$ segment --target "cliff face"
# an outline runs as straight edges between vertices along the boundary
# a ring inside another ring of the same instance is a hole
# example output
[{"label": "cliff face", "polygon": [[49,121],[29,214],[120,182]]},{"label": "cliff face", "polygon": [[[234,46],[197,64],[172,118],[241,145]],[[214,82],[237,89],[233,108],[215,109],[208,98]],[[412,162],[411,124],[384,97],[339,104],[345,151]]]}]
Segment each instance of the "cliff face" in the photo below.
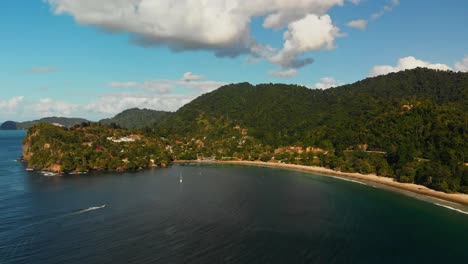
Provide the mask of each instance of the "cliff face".
[{"label": "cliff face", "polygon": [[[35,162],[40,159],[35,156],[35,152],[33,151],[36,146],[34,146],[35,142],[39,139],[41,131],[39,130],[30,131],[27,135],[23,142],[23,148],[21,160],[27,163],[29,169],[34,169],[48,171],[56,173],[62,173],[63,169],[62,165],[54,162],[48,162],[45,166],[41,166]],[[51,143],[44,143],[38,152],[38,155],[43,155],[44,152],[49,152],[51,149]]]},{"label": "cliff face", "polygon": [[33,155],[33,153],[31,150],[31,146],[32,138],[35,136],[32,134],[28,133],[23,142],[22,149],[22,153],[21,160],[22,160],[26,162],[30,160]]}]

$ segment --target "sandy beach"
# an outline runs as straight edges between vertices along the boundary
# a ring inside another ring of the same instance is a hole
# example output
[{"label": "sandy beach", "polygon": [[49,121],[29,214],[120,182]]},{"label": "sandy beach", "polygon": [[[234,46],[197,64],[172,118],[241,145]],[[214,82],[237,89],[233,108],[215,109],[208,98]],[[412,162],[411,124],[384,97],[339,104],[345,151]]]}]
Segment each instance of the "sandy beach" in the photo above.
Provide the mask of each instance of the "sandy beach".
[{"label": "sandy beach", "polygon": [[348,173],[336,171],[321,167],[299,165],[279,163],[255,161],[224,161],[198,160],[178,160],[173,163],[201,163],[222,164],[241,165],[280,168],[304,171],[327,176],[333,176],[352,179],[370,183],[375,183],[381,185],[387,189],[403,193],[410,196],[415,196],[410,193],[427,196],[462,205],[468,206],[468,194],[454,193],[446,193],[433,190],[421,185],[397,182],[392,178],[378,176],[374,174],[365,175],[358,173]]}]

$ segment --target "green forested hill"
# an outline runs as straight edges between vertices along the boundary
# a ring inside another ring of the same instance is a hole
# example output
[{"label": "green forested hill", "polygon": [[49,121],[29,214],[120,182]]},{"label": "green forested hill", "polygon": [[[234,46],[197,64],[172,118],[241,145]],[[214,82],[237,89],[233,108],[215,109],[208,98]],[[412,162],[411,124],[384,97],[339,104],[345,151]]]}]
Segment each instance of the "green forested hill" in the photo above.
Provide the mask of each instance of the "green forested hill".
[{"label": "green forested hill", "polygon": [[[414,182],[431,188],[448,192],[456,191],[468,193],[468,126],[468,73],[459,73],[421,69],[415,69],[367,79],[351,84],[326,90],[313,90],[302,86],[279,84],[263,84],[254,86],[248,83],[232,84],[203,95],[184,106],[175,113],[162,113],[156,117],[153,112],[132,109],[119,115],[114,119],[129,122],[121,127],[141,127],[145,124],[151,126],[144,129],[130,130],[113,128],[117,134],[139,134],[149,142],[159,142],[158,154],[153,157],[165,157],[161,150],[172,159],[194,159],[208,157],[219,159],[259,160],[321,166],[348,172],[372,173],[393,178],[402,182]],[[111,153],[111,160],[125,156],[131,164],[148,162],[152,152],[148,149],[141,162],[141,156],[136,148],[131,155]],[[102,153],[99,147],[79,155],[85,158],[72,162],[71,168],[89,167],[81,163],[96,164],[94,152]],[[31,141],[37,157],[41,162],[49,159],[41,159],[43,146],[34,146],[36,141]],[[68,144],[60,144],[54,140],[55,151],[59,152]],[[78,126],[69,131],[59,132],[65,135],[83,130]],[[92,137],[92,130],[87,129],[87,137]],[[60,159],[54,159],[54,164],[63,164]],[[106,149],[113,149],[111,143]],[[104,127],[97,127],[106,132]],[[47,136],[42,138],[47,142]]]},{"label": "green forested hill", "polygon": [[152,110],[148,109],[143,109],[133,108],[124,111],[112,118],[100,120],[99,123],[108,125],[115,124],[121,127],[128,128],[141,128],[155,125],[156,124],[163,119],[171,115],[173,113],[169,112]]},{"label": "green forested hill", "polygon": [[[274,148],[285,146],[314,146],[333,151],[335,157],[324,164],[338,169],[354,170],[363,164],[343,164],[343,160],[349,160],[350,151],[364,149],[386,153],[385,158],[392,170],[382,169],[380,173],[396,177],[402,181],[417,182],[437,189],[448,190],[459,189],[460,184],[468,187],[468,176],[465,164],[468,160],[468,73],[459,73],[421,69],[415,69],[367,79],[356,83],[326,90],[313,90],[299,86],[279,84],[264,84],[255,86],[245,83],[228,85],[198,98],[183,107],[170,118],[161,123],[155,130],[166,136],[182,137],[187,136],[199,138],[208,134],[212,137],[223,137],[226,133],[215,133],[226,129],[226,123],[238,125],[249,129],[249,134],[262,145]],[[369,165],[374,172],[380,170],[372,161]],[[439,181],[439,176],[445,180]]]},{"label": "green forested hill", "polygon": [[455,115],[448,122],[462,122],[454,125],[463,126],[466,111],[468,107],[468,74],[437,71],[422,69],[417,69],[364,80],[353,84],[326,90],[313,90],[299,86],[279,84],[264,84],[255,86],[245,83],[228,85],[198,98],[183,107],[160,126],[173,132],[194,131],[197,127],[196,118],[201,115],[217,118],[223,117],[248,127],[262,141],[275,145],[302,143],[307,144],[318,144],[323,140],[331,140],[342,147],[365,142],[376,148],[388,147],[391,142],[380,140],[398,132],[406,126],[394,125],[396,123],[416,126],[412,118],[423,118],[431,124],[438,119],[430,120],[440,115]]}]

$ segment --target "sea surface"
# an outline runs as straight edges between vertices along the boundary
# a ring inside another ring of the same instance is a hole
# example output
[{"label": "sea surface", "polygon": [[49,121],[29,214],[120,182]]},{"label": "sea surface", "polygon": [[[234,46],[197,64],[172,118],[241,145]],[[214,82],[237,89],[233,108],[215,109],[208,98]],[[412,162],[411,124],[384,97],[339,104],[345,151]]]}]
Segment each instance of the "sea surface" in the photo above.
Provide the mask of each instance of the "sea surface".
[{"label": "sea surface", "polygon": [[165,169],[157,169],[131,173],[94,173],[87,175],[72,175],[60,177],[47,177],[40,173],[26,171],[23,164],[15,161],[20,155],[24,131],[0,131],[0,263],[246,263],[468,263],[468,215],[438,205],[367,185],[306,173],[279,169],[221,165],[175,165]]}]

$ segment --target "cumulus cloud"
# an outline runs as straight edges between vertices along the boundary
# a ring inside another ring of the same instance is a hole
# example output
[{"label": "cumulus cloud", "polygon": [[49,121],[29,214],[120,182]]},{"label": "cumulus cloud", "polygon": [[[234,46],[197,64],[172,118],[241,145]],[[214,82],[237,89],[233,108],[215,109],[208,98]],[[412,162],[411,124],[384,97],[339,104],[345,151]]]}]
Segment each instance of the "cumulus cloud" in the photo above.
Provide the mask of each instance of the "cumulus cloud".
[{"label": "cumulus cloud", "polygon": [[280,28],[309,14],[323,14],[332,7],[338,5],[343,5],[344,0],[292,0],[288,1],[268,0],[238,0],[224,1],[214,0],[198,1],[182,0],[178,1],[168,0],[102,0],[98,1],[90,0],[48,0],[55,14],[70,14],[79,24],[93,25],[112,32],[128,32],[133,34],[137,43],[144,45],[158,45],[165,44],[174,50],[205,49],[219,51],[234,50],[241,51],[246,49],[251,41],[250,30],[250,23],[253,17],[265,17],[264,24],[265,28]]},{"label": "cumulus cloud", "polygon": [[374,66],[370,73],[369,72],[369,77],[372,77],[405,70],[417,68],[419,67],[447,71],[452,70],[452,68],[445,64],[441,64],[437,63],[435,64],[425,61],[417,59],[412,56],[400,58],[396,66],[386,65],[380,65]]},{"label": "cumulus cloud", "polygon": [[323,49],[333,49],[335,46],[335,39],[342,36],[338,27],[334,26],[329,15],[318,16],[316,15],[307,15],[306,17],[290,24],[283,37],[285,41],[282,49],[276,54],[270,58],[271,63],[279,64],[283,69],[297,69],[312,63],[315,61],[311,58],[301,58],[300,56],[308,52]]},{"label": "cumulus cloud", "polygon": [[271,75],[278,78],[285,78],[292,77],[297,75],[297,69],[287,69],[289,70],[279,71],[274,71],[270,72],[270,76]]},{"label": "cumulus cloud", "polygon": [[367,21],[363,19],[359,19],[357,20],[353,20],[347,23],[348,28],[349,27],[363,30],[364,29],[367,27]]},{"label": "cumulus cloud", "polygon": [[316,89],[322,89],[322,90],[331,88],[336,87],[341,85],[343,84],[332,77],[324,77],[320,79],[320,82],[316,83],[315,86]]},{"label": "cumulus cloud", "polygon": [[25,107],[26,111],[31,111],[40,116],[38,117],[55,116],[61,116],[70,117],[75,113],[79,112],[80,105],[63,101],[57,101],[50,98],[42,98],[38,101],[32,102]]},{"label": "cumulus cloud", "polygon": [[32,120],[52,116],[75,117],[81,117],[96,121],[103,118],[111,117],[127,109],[138,107],[159,110],[174,111],[186,104],[200,95],[199,90],[189,94],[160,94],[148,91],[140,91],[136,92],[122,92],[102,94],[96,98],[93,102],[87,103],[77,103],[49,98],[43,98],[36,100],[30,100],[26,101],[22,96],[9,99],[10,100],[0,101],[0,118],[4,119],[23,120]]},{"label": "cumulus cloud", "polygon": [[186,72],[185,74],[184,72],[182,79],[180,80],[187,81],[195,81],[199,80],[204,79],[204,77],[200,75],[193,74],[192,72]]},{"label": "cumulus cloud", "polygon": [[[345,0],[254,0],[207,0],[203,1],[181,0],[177,1],[169,0],[47,0],[56,15],[69,14],[80,24],[95,26],[111,32],[130,33],[134,43],[144,46],[166,45],[173,51],[196,50],[211,50],[218,56],[232,57],[242,54],[251,54],[253,58],[271,58],[272,62],[292,68],[296,68],[312,63],[312,59],[299,59],[294,57],[320,48],[333,46],[333,40],[337,37],[338,29],[331,24],[331,19],[326,13],[331,7],[344,5]],[[251,21],[257,17],[262,18],[264,29],[279,29],[288,28],[283,49],[275,57],[268,53],[272,52],[268,44],[259,44],[251,34]],[[348,0],[357,5],[360,0]]]},{"label": "cumulus cloud", "polygon": [[178,87],[182,87],[192,89],[194,89],[198,92],[209,92],[214,90],[228,83],[217,81],[209,80],[205,80],[205,77],[201,75],[197,75],[190,72],[185,72],[180,80],[163,79],[159,79],[147,80],[143,82],[118,82],[114,81],[107,84],[108,87],[117,88],[132,88],[145,90],[155,92],[161,94],[165,94],[171,92]]},{"label": "cumulus cloud", "polygon": [[[120,82],[116,81],[107,83],[108,87],[120,90],[119,92],[106,93],[99,96],[92,102],[83,104],[74,103],[50,98],[42,98],[38,100],[25,101],[23,96],[14,97],[8,100],[0,100],[0,117],[5,118],[14,113],[18,116],[16,112],[27,113],[26,119],[35,119],[50,116],[62,116],[69,117],[76,116],[88,118],[94,120],[113,116],[122,111],[134,107],[158,110],[174,111],[204,93],[212,91],[228,83],[218,81],[208,80],[203,76],[195,74],[191,72],[187,72],[182,75],[180,79],[151,79],[139,82],[137,81],[130,81]],[[183,89],[184,93],[180,93]]]},{"label": "cumulus cloud", "polygon": [[54,67],[46,66],[43,66],[39,67],[34,67],[29,70],[30,73],[37,74],[44,74],[56,72],[58,70]]},{"label": "cumulus cloud", "polygon": [[466,55],[462,61],[456,63],[455,65],[455,69],[458,71],[464,72],[468,72],[468,55]]},{"label": "cumulus cloud", "polygon": [[[292,0],[288,1],[268,0],[252,1],[244,0],[242,4],[247,8],[251,5],[256,6],[256,12],[253,16],[258,16],[266,13],[270,14],[265,19],[263,25],[266,28],[280,29],[311,14],[319,15],[324,15],[332,6],[340,6],[344,4],[344,0]],[[258,4],[251,3],[253,2],[258,2]]]},{"label": "cumulus cloud", "polygon": [[11,113],[16,111],[19,106],[24,100],[24,96],[15,96],[17,97],[13,97],[7,100],[0,101],[0,111],[3,112]]},{"label": "cumulus cloud", "polygon": [[[83,110],[88,113],[106,117],[114,115],[124,110],[135,107],[169,111],[175,111],[195,98],[203,93],[210,92],[228,83],[210,80],[206,80],[205,76],[195,74],[192,72],[185,72],[180,79],[173,80],[169,79],[155,79],[142,82],[110,82],[108,86],[114,88],[135,88],[141,90],[137,92],[123,92],[103,94],[95,102],[82,106]],[[171,93],[177,88],[182,88],[189,89],[188,93],[181,94]]]},{"label": "cumulus cloud", "polygon": [[127,109],[136,107],[159,110],[174,111],[197,97],[199,94],[171,94],[159,95],[148,93],[111,93],[109,94],[105,94],[100,96],[97,101],[83,106],[83,110],[90,114],[92,114],[103,117],[112,116]]}]

